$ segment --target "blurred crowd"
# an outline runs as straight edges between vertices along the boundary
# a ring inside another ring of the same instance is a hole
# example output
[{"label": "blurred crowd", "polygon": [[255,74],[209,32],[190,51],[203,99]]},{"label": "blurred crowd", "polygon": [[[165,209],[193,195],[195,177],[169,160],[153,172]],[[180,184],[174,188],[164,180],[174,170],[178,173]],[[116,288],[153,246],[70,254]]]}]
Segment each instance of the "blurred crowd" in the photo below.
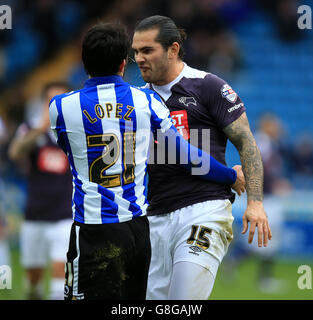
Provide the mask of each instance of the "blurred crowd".
[{"label": "blurred crowd", "polygon": [[159,1],[147,0],[117,0],[95,1],[90,2],[69,0],[7,0],[6,4],[11,7],[13,14],[14,28],[6,32],[0,32],[0,46],[1,50],[0,59],[0,89],[7,87],[15,81],[22,79],[24,73],[29,72],[45,59],[53,57],[54,53],[67,42],[78,36],[84,28],[91,21],[99,19],[108,12],[112,12],[111,18],[120,21],[128,26],[131,33],[137,21],[144,16],[156,13],[172,17],[178,26],[185,29],[189,35],[186,45],[187,49],[186,61],[198,68],[226,74],[236,71],[242,63],[240,53],[236,39],[230,31],[231,27],[246,17],[252,10],[267,10],[277,25],[278,35],[285,40],[297,40],[301,35],[297,27],[296,0],[279,0],[269,1],[257,0],[253,1],[243,0],[196,0],[192,1],[186,0]]},{"label": "blurred crowd", "polygon": [[85,23],[100,12],[107,10],[114,1],[91,1],[91,2],[67,0],[7,0],[5,4],[11,6],[12,14],[13,27],[11,31],[0,32],[0,46],[2,53],[0,56],[0,64],[2,67],[0,71],[0,90],[11,85],[16,81],[21,81],[25,73],[30,72],[35,67],[43,61],[52,57],[67,41],[71,41],[78,34]]}]

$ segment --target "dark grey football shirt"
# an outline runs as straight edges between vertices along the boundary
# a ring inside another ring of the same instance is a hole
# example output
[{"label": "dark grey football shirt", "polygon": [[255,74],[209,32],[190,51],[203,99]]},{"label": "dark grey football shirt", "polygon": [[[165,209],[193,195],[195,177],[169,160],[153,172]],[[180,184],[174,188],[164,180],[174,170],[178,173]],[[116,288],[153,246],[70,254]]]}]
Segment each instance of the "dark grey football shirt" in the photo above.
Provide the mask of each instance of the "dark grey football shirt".
[{"label": "dark grey football shirt", "polygon": [[[28,182],[27,199],[25,209],[25,220],[34,221],[58,221],[64,219],[72,219],[72,176],[67,158],[65,154],[57,145],[53,136],[52,132],[48,132],[36,139],[36,144],[29,154],[28,158],[30,166],[28,178]],[[22,123],[17,131],[17,136],[20,137],[24,136],[32,129],[27,123]]]},{"label": "dark grey football shirt", "polygon": [[[170,111],[175,126],[182,135],[193,144],[189,134],[197,134],[197,147],[208,152],[217,160],[226,165],[225,156],[227,138],[223,131],[225,127],[240,117],[246,110],[244,105],[239,97],[226,82],[215,75],[192,68],[185,64],[181,74],[172,82],[164,86],[146,85],[154,90],[162,97]],[[149,164],[148,169],[149,178],[148,191],[148,215],[154,215],[168,213],[189,205],[209,200],[228,199],[233,203],[235,196],[230,187],[219,183],[203,180],[199,176],[191,175],[178,165],[174,164]],[[206,136],[209,131],[209,142]],[[207,141],[202,141],[203,136]],[[154,152],[156,155],[156,143]]]}]

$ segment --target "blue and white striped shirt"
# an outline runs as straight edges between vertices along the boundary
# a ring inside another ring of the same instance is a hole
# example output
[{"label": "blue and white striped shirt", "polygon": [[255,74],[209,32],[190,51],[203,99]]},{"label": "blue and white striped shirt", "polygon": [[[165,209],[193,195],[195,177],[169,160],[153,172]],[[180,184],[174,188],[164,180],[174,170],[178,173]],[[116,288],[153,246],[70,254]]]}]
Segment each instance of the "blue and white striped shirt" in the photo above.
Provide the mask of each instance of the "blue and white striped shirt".
[{"label": "blue and white striped shirt", "polygon": [[73,176],[73,197],[72,201],[73,219],[78,222],[88,224],[99,224],[124,222],[146,214],[147,202],[145,194],[147,161],[149,152],[150,132],[159,129],[165,131],[172,126],[170,115],[168,110],[157,94],[150,90],[132,86],[127,83],[119,76],[109,76],[107,77],[98,77],[87,80],[83,89],[54,97],[50,104],[50,115],[51,127],[56,136],[58,143],[68,156]]}]

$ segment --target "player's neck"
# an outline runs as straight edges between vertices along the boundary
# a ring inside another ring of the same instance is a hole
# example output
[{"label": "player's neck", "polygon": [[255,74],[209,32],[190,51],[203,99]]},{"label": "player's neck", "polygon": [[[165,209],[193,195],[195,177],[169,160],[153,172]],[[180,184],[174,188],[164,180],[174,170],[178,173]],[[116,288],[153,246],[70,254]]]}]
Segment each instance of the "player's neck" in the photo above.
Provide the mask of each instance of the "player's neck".
[{"label": "player's neck", "polygon": [[160,86],[166,85],[170,83],[176,79],[180,74],[182,71],[184,67],[184,65],[183,61],[179,59],[180,60],[174,61],[176,62],[172,64],[166,75],[166,76],[162,82],[153,84]]}]

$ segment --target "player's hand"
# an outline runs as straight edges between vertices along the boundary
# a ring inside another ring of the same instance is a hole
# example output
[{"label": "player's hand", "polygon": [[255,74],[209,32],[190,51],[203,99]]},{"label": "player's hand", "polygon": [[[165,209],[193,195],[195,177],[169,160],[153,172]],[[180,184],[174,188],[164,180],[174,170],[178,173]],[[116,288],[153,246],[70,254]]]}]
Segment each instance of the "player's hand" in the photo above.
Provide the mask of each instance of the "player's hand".
[{"label": "player's hand", "polygon": [[42,112],[41,120],[38,130],[39,128],[41,132],[45,133],[50,127],[49,109],[47,106],[46,106],[44,106],[44,108]]},{"label": "player's hand", "polygon": [[237,171],[237,178],[235,182],[231,187],[240,197],[241,193],[244,193],[246,189],[245,190],[246,185],[245,178],[242,170],[242,166],[240,165],[236,165],[232,168]]},{"label": "player's hand", "polygon": [[243,216],[243,227],[242,234],[246,233],[248,229],[248,223],[250,223],[250,229],[248,239],[248,243],[251,244],[253,240],[254,234],[257,227],[258,231],[258,246],[260,247],[264,246],[265,248],[268,244],[268,240],[272,240],[272,235],[267,216],[264,210],[263,203],[260,201],[249,201],[245,212]]}]

